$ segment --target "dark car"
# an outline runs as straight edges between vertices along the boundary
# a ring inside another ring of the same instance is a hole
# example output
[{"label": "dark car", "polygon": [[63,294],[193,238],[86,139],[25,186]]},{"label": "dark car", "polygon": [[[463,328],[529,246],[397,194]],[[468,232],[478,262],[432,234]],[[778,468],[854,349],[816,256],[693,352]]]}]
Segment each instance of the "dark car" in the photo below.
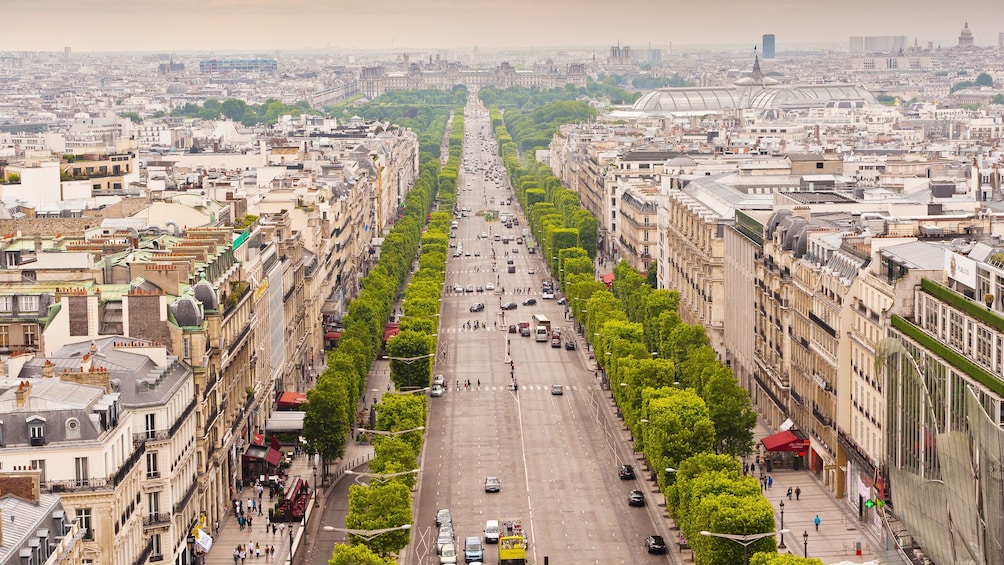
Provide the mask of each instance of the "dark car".
[{"label": "dark car", "polygon": [[470,312],[479,312],[483,311],[485,307],[484,304],[480,303],[475,303],[470,306]]},{"label": "dark car", "polygon": [[628,505],[635,507],[640,507],[645,505],[645,501],[643,493],[641,490],[632,490],[628,496]]},{"label": "dark car", "polygon": [[523,301],[522,300],[522,305],[525,306],[533,306],[537,304],[537,300],[534,298],[529,298]]},{"label": "dark car", "polygon": [[623,480],[632,480],[636,478],[636,476],[633,467],[625,464],[620,466],[619,473],[619,478]]},{"label": "dark car", "polygon": [[647,537],[644,543],[646,550],[651,554],[664,554],[668,551],[663,537],[658,535],[653,535],[648,537]]},{"label": "dark car", "polygon": [[503,310],[514,310],[518,307],[516,303],[511,301],[502,305],[501,308]]},{"label": "dark car", "polygon": [[569,340],[565,342],[565,349],[568,350],[575,350],[576,348],[576,342],[572,340]]},{"label": "dark car", "polygon": [[508,333],[513,334],[517,333],[518,330],[516,324],[512,324],[508,326]]}]

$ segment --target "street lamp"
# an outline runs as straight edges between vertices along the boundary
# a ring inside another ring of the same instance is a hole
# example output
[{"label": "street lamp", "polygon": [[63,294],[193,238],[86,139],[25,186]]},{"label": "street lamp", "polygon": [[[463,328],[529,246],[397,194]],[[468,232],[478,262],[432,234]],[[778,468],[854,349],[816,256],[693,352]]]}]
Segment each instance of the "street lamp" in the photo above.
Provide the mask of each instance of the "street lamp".
[{"label": "street lamp", "polygon": [[803,531],[803,549],[804,557],[808,559],[807,550],[807,542],[809,535],[806,529],[806,531]]},{"label": "street lamp", "polygon": [[782,534],[788,531],[783,529],[777,532],[772,532],[748,534],[734,534],[716,533],[703,530],[699,533],[704,536],[717,537],[730,540],[735,542],[743,547],[744,557],[744,562],[748,565],[749,561],[748,554],[748,546],[755,542],[765,538],[777,535],[778,533]]},{"label": "street lamp", "polygon": [[317,483],[317,465],[316,460],[313,464],[313,480],[315,504],[315,508],[319,506],[319,501]]},{"label": "street lamp", "polygon": [[416,474],[420,472],[420,468],[407,471],[394,473],[380,473],[358,472],[351,470],[344,470],[345,474],[357,476],[356,482],[358,482],[359,478],[366,477],[372,478],[384,483],[391,478],[412,474]]},{"label": "street lamp", "polygon": [[377,436],[400,436],[403,434],[409,434],[413,432],[421,432],[427,428],[425,426],[421,426],[410,430],[402,430],[398,432],[385,432],[381,430],[367,430],[364,428],[359,428],[355,433],[362,434],[374,434]]},{"label": "street lamp", "polygon": [[[783,532],[784,529],[784,507],[785,505],[783,500],[779,502],[780,512],[780,525]],[[784,540],[784,535],[782,532],[779,546],[778,544],[778,549],[785,549],[786,547]]]}]

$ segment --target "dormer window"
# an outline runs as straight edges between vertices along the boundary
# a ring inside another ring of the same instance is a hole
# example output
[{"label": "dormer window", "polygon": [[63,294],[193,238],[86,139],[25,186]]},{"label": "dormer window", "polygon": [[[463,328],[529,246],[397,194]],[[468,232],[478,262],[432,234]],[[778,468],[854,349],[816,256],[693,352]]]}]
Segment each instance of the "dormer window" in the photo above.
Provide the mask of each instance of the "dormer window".
[{"label": "dormer window", "polygon": [[45,419],[39,416],[34,416],[26,420],[28,426],[29,436],[29,442],[31,446],[41,446],[45,445]]},{"label": "dormer window", "polygon": [[80,423],[78,419],[74,418],[70,418],[66,420],[65,427],[66,438],[71,440],[76,439],[80,439]]}]

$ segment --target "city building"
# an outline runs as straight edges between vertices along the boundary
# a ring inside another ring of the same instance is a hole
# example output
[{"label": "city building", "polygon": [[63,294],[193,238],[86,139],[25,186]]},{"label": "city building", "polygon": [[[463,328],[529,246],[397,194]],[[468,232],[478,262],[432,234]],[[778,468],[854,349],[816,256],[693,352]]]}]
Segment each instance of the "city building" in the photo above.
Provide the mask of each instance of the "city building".
[{"label": "city building", "polygon": [[775,46],[775,34],[764,34],[762,38],[762,51],[764,59],[774,59],[776,55]]},{"label": "city building", "polygon": [[883,53],[890,54],[898,53],[907,48],[907,36],[851,36],[849,39],[849,50],[851,54]]},{"label": "city building", "polygon": [[968,22],[966,22],[963,29],[962,29],[958,38],[958,47],[963,48],[970,48],[974,46],[974,38],[972,32],[968,26]]}]

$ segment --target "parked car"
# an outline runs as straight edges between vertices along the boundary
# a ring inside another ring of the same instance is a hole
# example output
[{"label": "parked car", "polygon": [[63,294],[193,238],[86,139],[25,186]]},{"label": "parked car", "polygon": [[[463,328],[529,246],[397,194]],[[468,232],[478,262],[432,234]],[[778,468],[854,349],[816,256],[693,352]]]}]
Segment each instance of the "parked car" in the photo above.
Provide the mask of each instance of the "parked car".
[{"label": "parked car", "polygon": [[450,510],[444,508],[437,511],[435,522],[436,527],[440,527],[444,524],[452,524],[452,519]]},{"label": "parked car", "polygon": [[575,350],[577,346],[575,341],[573,340],[569,340],[565,342],[565,349],[568,350]]},{"label": "parked car", "polygon": [[452,523],[445,523],[440,526],[437,538],[437,554],[441,554],[445,546],[454,544],[454,532],[452,527]]},{"label": "parked car", "polygon": [[465,292],[469,293],[473,293],[474,291],[474,286],[472,285],[467,285],[465,289]]},{"label": "parked car", "polygon": [[445,387],[441,385],[434,385],[431,389],[430,395],[433,397],[442,397],[445,391]]},{"label": "parked car", "polygon": [[625,464],[620,466],[619,471],[619,478],[623,480],[632,480],[636,478],[636,476],[632,466]]},{"label": "parked car", "polygon": [[437,385],[445,387],[445,379],[444,375],[440,374],[438,374],[434,376],[433,381],[433,386]]},{"label": "parked car", "polygon": [[440,565],[455,565],[458,561],[458,557],[454,543],[446,543],[441,547],[440,552],[439,561]]},{"label": "parked car", "polygon": [[631,490],[628,496],[628,506],[639,507],[644,506],[645,504],[644,496],[642,490]]},{"label": "parked car", "polygon": [[658,535],[653,535],[646,538],[644,545],[649,554],[664,554],[668,551],[663,537]]},{"label": "parked car", "polygon": [[465,290],[463,286],[459,284],[455,284],[453,288],[454,292],[461,293]]},{"label": "parked car", "polygon": [[568,302],[566,297],[562,297],[557,300],[557,304],[560,305],[564,305]]},{"label": "parked car", "polygon": [[486,478],[485,485],[485,493],[496,493],[500,491],[500,481],[498,477],[490,476]]}]

